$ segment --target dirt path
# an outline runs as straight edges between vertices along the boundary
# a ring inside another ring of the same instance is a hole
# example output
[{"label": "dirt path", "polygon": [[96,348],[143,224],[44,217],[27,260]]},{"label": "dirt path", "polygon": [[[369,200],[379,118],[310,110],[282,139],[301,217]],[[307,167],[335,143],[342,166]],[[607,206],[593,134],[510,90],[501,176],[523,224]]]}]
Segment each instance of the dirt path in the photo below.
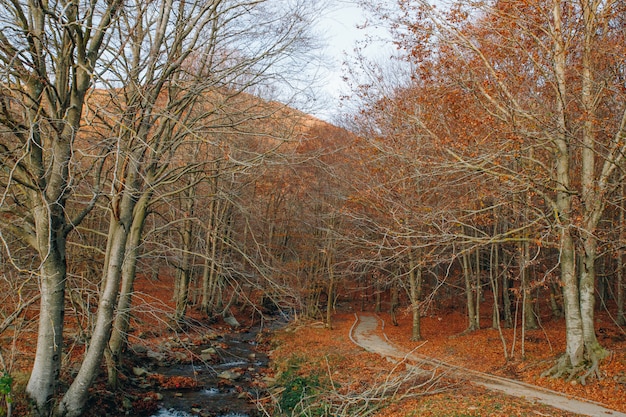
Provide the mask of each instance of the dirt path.
[{"label": "dirt path", "polygon": [[355,316],[356,320],[350,332],[350,338],[353,342],[368,351],[396,360],[405,360],[409,362],[445,370],[447,375],[458,380],[465,380],[488,389],[500,391],[512,396],[520,397],[532,402],[538,402],[562,410],[588,416],[617,417],[626,417],[626,414],[609,409],[600,404],[578,399],[573,399],[561,393],[521,382],[455,366],[405,350],[394,345],[387,339],[384,333],[379,327],[380,320],[376,316],[367,315]]}]

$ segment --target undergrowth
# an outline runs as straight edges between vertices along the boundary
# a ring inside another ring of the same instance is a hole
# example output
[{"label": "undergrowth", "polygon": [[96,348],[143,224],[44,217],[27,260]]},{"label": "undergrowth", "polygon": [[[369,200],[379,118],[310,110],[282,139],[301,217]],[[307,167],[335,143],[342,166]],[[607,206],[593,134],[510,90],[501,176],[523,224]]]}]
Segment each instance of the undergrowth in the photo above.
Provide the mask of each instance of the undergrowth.
[{"label": "undergrowth", "polygon": [[299,374],[300,367],[304,363],[305,359],[297,357],[293,357],[288,360],[286,370],[280,374],[278,381],[278,385],[284,387],[278,402],[280,416],[322,417],[327,415],[328,407],[321,398],[321,394],[331,388],[330,383],[319,374],[315,373],[306,376]]}]

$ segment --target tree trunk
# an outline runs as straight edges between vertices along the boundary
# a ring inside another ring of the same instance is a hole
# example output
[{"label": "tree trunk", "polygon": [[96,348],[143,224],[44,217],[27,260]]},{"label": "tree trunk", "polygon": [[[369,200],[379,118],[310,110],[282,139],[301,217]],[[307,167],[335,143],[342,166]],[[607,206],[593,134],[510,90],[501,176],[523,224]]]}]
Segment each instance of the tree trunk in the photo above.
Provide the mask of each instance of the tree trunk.
[{"label": "tree trunk", "polygon": [[585,384],[585,378],[591,375],[595,376],[599,379],[602,377],[599,368],[599,362],[607,356],[608,352],[601,346],[596,337],[594,316],[595,310],[595,265],[597,250],[597,241],[594,235],[589,234],[584,237],[584,248],[583,265],[580,272],[580,303],[583,334],[585,349],[585,358],[590,364],[590,365],[581,379],[581,383]]},{"label": "tree trunk", "polygon": [[461,255],[462,267],[465,283],[467,312],[468,316],[468,327],[465,331],[473,331],[478,329],[478,323],[476,317],[476,313],[474,299],[474,292],[472,279],[472,275],[470,263],[470,258],[471,254],[467,251]]},{"label": "tree trunk", "polygon": [[[482,291],[481,279],[480,270],[480,249],[476,247],[475,256],[475,266],[474,270],[475,288],[475,312],[476,328],[479,329],[480,327],[480,308],[482,296],[483,296]],[[477,234],[478,232],[476,230],[476,235],[478,238]]]},{"label": "tree trunk", "polygon": [[580,307],[578,279],[576,275],[576,256],[572,234],[571,214],[572,204],[570,172],[570,164],[571,152],[569,140],[566,113],[567,106],[565,102],[567,95],[566,69],[567,55],[566,44],[563,33],[561,3],[554,0],[552,10],[555,37],[553,54],[555,82],[558,94],[555,104],[555,114],[557,118],[558,131],[554,139],[556,150],[555,154],[556,176],[556,217],[560,234],[560,256],[561,278],[563,289],[564,310],[566,325],[566,355],[547,373],[552,373],[556,376],[560,376],[581,364],[584,359],[584,344],[582,322]]},{"label": "tree trunk", "polygon": [[325,252],[326,262],[326,267],[328,275],[327,297],[326,316],[326,325],[328,329],[332,330],[332,315],[334,299],[335,285],[335,279],[333,257],[334,244],[333,244],[332,239],[328,244],[328,246]]},{"label": "tree trunk", "polygon": [[566,324],[566,354],[571,365],[575,367],[579,365],[584,359],[584,344],[582,322],[580,311],[578,281],[576,274],[575,267],[576,261],[573,240],[568,229],[563,229],[561,241],[562,248],[561,253],[561,276],[563,283],[564,304]]},{"label": "tree trunk", "polygon": [[420,304],[422,285],[422,272],[421,265],[419,264],[413,249],[409,248],[409,295],[411,303],[412,321],[412,332],[411,341],[417,341],[422,340],[421,329]]},{"label": "tree trunk", "polygon": [[188,304],[190,284],[191,280],[191,260],[190,249],[192,234],[192,226],[188,224],[183,233],[183,250],[181,262],[179,266],[177,277],[178,281],[178,292],[176,298],[175,315],[174,319],[177,324],[179,324],[183,322]]},{"label": "tree trunk", "polygon": [[498,330],[499,335],[503,348],[505,362],[508,361],[507,343],[502,331],[500,315],[500,306],[498,302],[498,291],[499,293],[498,285],[499,263],[499,245],[495,243],[491,245],[490,268],[490,279],[493,295],[493,312],[492,327]]},{"label": "tree trunk", "polygon": [[394,283],[392,283],[391,288],[391,293],[390,314],[393,326],[398,326],[398,323],[396,315],[396,311],[399,305],[399,303],[398,286]]},{"label": "tree trunk", "polygon": [[511,300],[510,281],[506,271],[505,273],[502,274],[502,291],[504,322],[504,326],[507,328],[513,328],[512,305]]},{"label": "tree trunk", "polygon": [[562,299],[562,290],[560,286],[554,282],[550,282],[550,303],[552,314],[553,319],[559,319],[563,317],[563,311],[559,303],[559,300]]},{"label": "tree trunk", "polygon": [[581,234],[583,251],[581,258],[579,293],[580,321],[581,321],[584,345],[584,358],[588,365],[584,365],[586,372],[580,379],[584,385],[586,377],[592,374],[600,379],[598,364],[607,354],[606,350],[600,346],[595,334],[594,318],[596,269],[595,265],[597,253],[597,240],[595,233],[605,205],[603,191],[606,187],[610,171],[615,169],[614,162],[605,160],[602,170],[603,175],[597,178],[595,162],[596,156],[596,101],[592,65],[592,59],[594,43],[598,28],[597,16],[599,3],[589,2],[581,2],[584,28],[583,35],[582,56],[581,101],[583,108],[583,118],[582,138],[580,179],[581,185],[582,214],[584,227]]},{"label": "tree trunk", "polygon": [[619,325],[626,325],[626,321],[624,293],[625,282],[624,281],[624,264],[623,257],[624,255],[620,253],[618,256],[618,266],[616,286],[617,292],[616,298],[617,306],[617,321]]},{"label": "tree trunk", "polygon": [[336,218],[333,214],[328,224],[327,224],[325,248],[322,252],[325,259],[325,265],[328,276],[328,284],[327,288],[328,296],[326,310],[326,325],[328,329],[332,330],[332,316],[335,294],[335,272],[334,268],[335,256],[335,243],[333,234],[337,225],[336,224]]},{"label": "tree trunk", "polygon": [[147,215],[148,204],[151,199],[152,193],[148,192],[143,194],[136,206],[133,215],[133,220],[127,244],[127,248],[122,267],[121,276],[122,280],[120,294],[117,307],[117,313],[113,327],[111,338],[109,342],[109,348],[105,351],[107,362],[107,366],[108,384],[110,388],[115,389],[119,388],[118,374],[121,363],[121,358],[122,352],[128,341],[127,336],[131,315],[131,308],[133,288],[136,276],[136,269],[143,229]]},{"label": "tree trunk", "polygon": [[64,241],[56,239],[52,239],[40,255],[43,261],[40,271],[40,290],[41,294],[39,324],[36,353],[32,370],[26,390],[33,404],[35,415],[47,416],[52,405],[57,388],[63,351],[64,303],[66,275],[66,263],[64,255]]},{"label": "tree trunk", "polygon": [[107,249],[108,254],[102,293],[99,301],[96,322],[92,337],[78,373],[59,405],[55,415],[66,417],[77,417],[82,414],[89,394],[89,389],[98,373],[105,349],[110,337],[119,287],[122,266],[124,259],[126,245],[130,223],[129,214],[123,221],[112,217],[109,233],[109,243]]},{"label": "tree trunk", "polygon": [[218,200],[214,197],[211,203],[209,211],[209,220],[207,226],[206,240],[205,263],[203,268],[202,283],[202,294],[201,307],[202,311],[211,316],[211,291],[215,277],[216,263],[217,239],[216,234],[214,217]]},{"label": "tree trunk", "polygon": [[86,351],[79,371],[57,408],[56,415],[66,417],[76,417],[82,414],[89,395],[89,389],[97,375],[106,349],[110,339],[116,304],[120,289],[121,272],[125,257],[127,243],[133,220],[133,213],[137,197],[133,194],[137,188],[137,174],[140,162],[140,158],[135,158],[134,162],[129,165],[125,173],[126,185],[111,201],[111,210],[101,295],[99,299],[95,325],[89,345]]},{"label": "tree trunk", "polygon": [[[210,316],[215,312],[217,304],[221,302],[218,292],[221,288],[220,277],[220,268],[218,260],[218,254],[223,246],[223,240],[220,234],[225,228],[223,223],[228,209],[228,204],[221,200],[214,197],[210,207],[207,235],[207,250],[202,279],[202,297],[201,308],[206,314]],[[214,191],[216,194],[217,190],[215,187]]]},{"label": "tree trunk", "polygon": [[[618,325],[626,325],[626,316],[624,306],[625,302],[624,297],[624,288],[625,284],[624,279],[624,255],[620,249],[617,254],[617,275],[616,286],[617,318]],[[622,185],[620,188],[622,200],[621,198],[619,217],[619,223],[618,227],[620,231],[619,235],[620,235],[619,241],[624,242],[626,238],[626,232],[624,231],[625,223],[625,216],[624,212],[626,209],[626,203],[624,202],[626,195],[626,186]]]},{"label": "tree trunk", "polygon": [[381,304],[381,293],[382,291],[380,282],[377,280],[375,283],[375,288],[374,286],[375,294],[375,313],[379,313],[382,311]]},{"label": "tree trunk", "polygon": [[489,275],[493,298],[492,327],[492,328],[497,329],[501,328],[501,321],[499,297],[498,274],[499,276],[499,248],[497,243],[491,244],[490,262]]},{"label": "tree trunk", "polygon": [[332,315],[334,295],[335,290],[334,273],[331,268],[329,271],[329,278],[328,285],[327,289],[328,295],[326,310],[326,327],[331,330],[333,329],[332,322]]},{"label": "tree trunk", "polygon": [[528,235],[520,244],[520,250],[519,265],[521,278],[522,304],[522,312],[524,319],[524,329],[537,329],[538,327],[534,309],[534,306],[532,294],[532,289],[530,281],[530,272],[529,268],[530,258],[530,251],[528,239]]}]

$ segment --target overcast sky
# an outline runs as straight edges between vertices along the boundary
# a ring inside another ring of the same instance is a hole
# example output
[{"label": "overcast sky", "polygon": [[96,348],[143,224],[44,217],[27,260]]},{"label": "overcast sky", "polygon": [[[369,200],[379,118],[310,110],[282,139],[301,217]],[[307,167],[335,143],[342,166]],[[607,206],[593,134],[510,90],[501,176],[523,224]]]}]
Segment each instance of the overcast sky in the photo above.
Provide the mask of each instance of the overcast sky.
[{"label": "overcast sky", "polygon": [[[367,34],[375,34],[382,36],[386,31],[382,28],[373,27],[363,11],[350,1],[338,1],[332,3],[333,5],[320,19],[318,25],[319,31],[326,39],[327,45],[326,50],[329,60],[329,67],[323,83],[320,100],[323,100],[323,95],[328,96],[329,102],[326,107],[315,112],[317,116],[329,121],[339,111],[341,95],[349,93],[348,87],[342,80],[343,73],[342,64],[346,59],[346,54],[354,56],[354,49],[358,41],[364,40]],[[366,56],[373,57],[390,54],[390,47],[380,43],[369,47],[366,51]],[[368,26],[366,30],[356,28],[362,26],[367,20]]]}]

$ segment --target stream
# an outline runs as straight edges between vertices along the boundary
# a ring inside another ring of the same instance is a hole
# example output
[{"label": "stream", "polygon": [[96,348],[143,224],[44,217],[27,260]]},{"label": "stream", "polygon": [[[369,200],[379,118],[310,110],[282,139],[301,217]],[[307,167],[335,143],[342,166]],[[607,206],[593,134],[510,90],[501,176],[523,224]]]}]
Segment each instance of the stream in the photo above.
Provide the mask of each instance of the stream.
[{"label": "stream", "polygon": [[159,410],[151,417],[256,417],[261,416],[252,400],[265,396],[263,389],[258,387],[258,383],[263,377],[263,369],[267,367],[269,360],[267,355],[257,349],[256,337],[259,331],[258,326],[247,331],[229,334],[219,337],[209,345],[195,347],[194,353],[198,354],[210,347],[215,349],[211,363],[198,362],[190,364],[180,364],[158,367],[152,371],[167,377],[187,377],[196,378],[198,388],[177,390],[173,389],[159,391],[163,396]]}]

